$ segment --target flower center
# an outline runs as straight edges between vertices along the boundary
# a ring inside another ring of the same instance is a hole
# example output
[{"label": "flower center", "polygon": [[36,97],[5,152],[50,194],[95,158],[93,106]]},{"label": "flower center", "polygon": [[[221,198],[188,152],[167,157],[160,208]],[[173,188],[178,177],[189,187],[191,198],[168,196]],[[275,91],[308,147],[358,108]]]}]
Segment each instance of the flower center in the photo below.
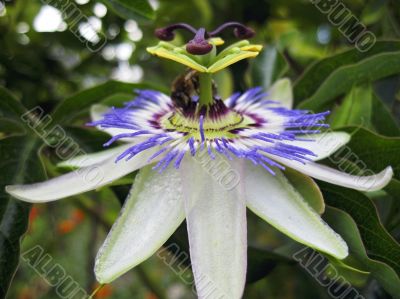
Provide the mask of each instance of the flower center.
[{"label": "flower center", "polygon": [[250,117],[241,114],[226,107],[222,100],[216,100],[213,105],[209,107],[209,109],[192,113],[185,113],[177,109],[163,116],[160,120],[160,126],[167,131],[174,131],[180,133],[189,138],[193,137],[197,141],[202,142],[219,138],[233,139],[237,137],[236,131],[249,127],[254,122]]}]

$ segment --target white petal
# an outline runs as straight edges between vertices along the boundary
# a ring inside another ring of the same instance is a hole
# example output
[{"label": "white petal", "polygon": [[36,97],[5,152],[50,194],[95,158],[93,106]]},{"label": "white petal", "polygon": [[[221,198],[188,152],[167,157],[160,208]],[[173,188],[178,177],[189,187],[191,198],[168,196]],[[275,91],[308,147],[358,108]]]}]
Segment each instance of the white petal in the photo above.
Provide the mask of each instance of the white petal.
[{"label": "white petal", "polygon": [[247,203],[248,208],[260,217],[279,230],[297,241],[316,249],[329,254],[339,259],[345,258],[348,254],[348,247],[341,237],[333,231],[307,203],[297,191],[293,187],[279,170],[276,170],[276,177],[267,172],[261,167],[246,162],[246,170],[243,179]]},{"label": "white petal", "polygon": [[362,191],[374,191],[379,190],[386,186],[390,181],[393,175],[393,169],[389,166],[377,174],[373,174],[368,176],[357,176],[348,174],[329,167],[312,162],[301,163],[297,161],[290,160],[272,155],[267,155],[272,159],[296,170],[312,177],[326,182],[344,187]]},{"label": "white petal", "polygon": [[124,145],[115,147],[110,149],[95,153],[77,156],[57,164],[57,166],[62,167],[69,167],[80,168],[90,166],[98,163],[103,162],[124,151],[135,144]]},{"label": "white petal", "polygon": [[341,147],[347,143],[348,143],[351,137],[348,133],[342,132],[331,132],[327,133],[306,135],[299,135],[297,138],[310,139],[314,141],[298,141],[300,140],[292,141],[282,141],[283,143],[304,148],[309,150],[313,152],[316,156],[309,156],[309,158],[315,161],[321,160],[329,156],[335,152]]},{"label": "white petal", "polygon": [[[105,105],[100,104],[96,104],[91,106],[91,108],[90,112],[92,121],[97,121],[103,119],[103,115],[111,109],[111,108]],[[103,128],[100,126],[96,126],[97,129],[104,132],[110,134],[108,135],[115,136],[119,134],[130,133],[134,132],[130,129],[114,128]],[[131,142],[138,139],[130,138],[122,138],[118,140],[120,141],[127,142]]]},{"label": "white petal", "polygon": [[48,202],[96,189],[108,184],[117,179],[149,164],[148,159],[160,148],[154,148],[141,152],[128,161],[122,160],[115,164],[115,156],[103,162],[79,169],[69,173],[49,180],[44,182],[26,185],[14,185],[6,186],[6,191],[13,196],[24,201],[35,203]]},{"label": "white petal", "polygon": [[101,283],[109,283],[154,254],[167,240],[184,220],[184,207],[182,195],[182,187],[179,172],[172,167],[169,167],[160,174],[149,166],[140,171],[118,219],[114,224],[106,240],[100,250],[97,256],[95,266],[95,272],[97,280]]},{"label": "white petal", "polygon": [[196,158],[189,157],[182,162],[181,169],[182,178],[184,185],[184,196],[192,266],[195,279],[197,294],[199,298],[224,298],[237,299],[241,298],[244,288],[246,276],[247,257],[246,212],[245,202],[237,185],[230,184],[239,174],[231,168],[230,164],[219,157],[209,163],[208,155],[203,164]]},{"label": "white petal", "polygon": [[293,105],[293,96],[292,85],[290,79],[286,78],[284,78],[277,81],[272,85],[268,91],[268,99],[271,100],[280,102],[282,106],[291,109]]}]

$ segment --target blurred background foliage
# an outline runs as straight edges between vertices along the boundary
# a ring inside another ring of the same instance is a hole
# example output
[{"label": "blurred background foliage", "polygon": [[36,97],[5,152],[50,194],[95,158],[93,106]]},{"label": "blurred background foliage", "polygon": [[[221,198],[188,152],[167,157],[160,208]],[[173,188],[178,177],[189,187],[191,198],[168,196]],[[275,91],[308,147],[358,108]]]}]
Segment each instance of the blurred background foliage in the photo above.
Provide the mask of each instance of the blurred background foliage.
[{"label": "blurred background foliage", "polygon": [[[169,92],[171,81],[185,69],[176,63],[152,57],[144,49],[157,43],[153,30],[174,22],[187,22],[196,27],[214,28],[224,22],[233,20],[245,23],[257,31],[254,41],[265,45],[265,50],[254,60],[241,62],[218,74],[217,81],[222,96],[257,85],[267,88],[277,79],[284,76],[293,79],[296,106],[316,111],[331,110],[330,123],[333,129],[348,130],[353,136],[350,147],[355,156],[338,155],[340,166],[327,159],[324,163],[352,172],[379,171],[387,165],[393,165],[395,175],[390,185],[380,192],[365,194],[318,182],[328,205],[324,217],[350,244],[351,256],[342,263],[331,261],[340,273],[367,298],[394,298],[400,294],[400,136],[400,2],[393,0],[366,0],[342,1],[379,40],[369,51],[359,52],[311,1],[293,0],[272,1],[266,0],[185,0],[102,0],[45,0],[41,1],[1,0],[0,8],[0,188],[12,183],[31,182],[58,175],[66,170],[55,167],[59,160],[54,145],[60,136],[34,133],[21,119],[25,111],[40,106],[44,113],[52,116],[51,126],[60,125],[81,148],[88,152],[99,150],[108,137],[83,125],[89,120],[88,110],[92,104],[100,102],[118,105],[132,98],[132,89],[139,87],[150,87]],[[52,204],[30,206],[11,199],[2,190],[0,194],[0,297],[4,297],[17,267],[20,248],[20,238],[27,231],[21,246],[22,253],[39,244],[81,287],[90,292],[97,287],[93,273],[94,257],[116,215],[135,175],[131,175],[109,187]],[[300,247],[248,212],[249,224],[249,264],[248,283],[244,298],[330,298],[328,291],[294,261],[292,255]],[[183,298],[194,298],[191,284],[183,282],[178,263],[168,265],[160,257],[155,256],[97,293],[96,298]],[[59,298],[53,288],[25,262],[21,261],[7,296],[16,299]],[[76,22],[59,11],[60,3],[72,3],[85,17]],[[183,225],[168,242],[187,249],[186,231]],[[176,43],[182,44],[191,37],[184,34],[176,36]],[[233,37],[225,33],[224,38],[230,41]],[[360,167],[361,160],[367,168]]]}]

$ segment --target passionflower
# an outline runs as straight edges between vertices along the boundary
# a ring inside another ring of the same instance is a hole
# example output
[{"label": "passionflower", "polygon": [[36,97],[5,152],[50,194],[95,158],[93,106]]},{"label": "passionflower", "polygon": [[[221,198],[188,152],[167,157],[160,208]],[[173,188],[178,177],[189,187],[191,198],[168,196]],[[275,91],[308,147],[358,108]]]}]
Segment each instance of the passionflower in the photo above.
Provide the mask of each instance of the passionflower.
[{"label": "passionflower", "polygon": [[[109,283],[154,254],[186,218],[193,272],[199,298],[241,298],[244,289],[246,274],[247,250],[246,207],[277,229],[295,240],[337,259],[344,259],[348,254],[348,248],[344,240],[323,221],[318,213],[285,176],[287,168],[323,181],[363,191],[372,191],[384,187],[392,177],[391,166],[372,176],[353,176],[316,163],[316,161],[327,157],[350,140],[348,133],[326,131],[325,117],[329,112],[313,114],[308,111],[292,109],[292,93],[289,79],[281,79],[266,93],[260,88],[253,88],[242,93],[236,93],[226,99],[220,99],[212,74],[240,60],[257,56],[262,47],[245,40],[253,36],[254,31],[234,21],[223,25],[211,32],[180,23],[156,30],[156,36],[162,40],[157,46],[147,49],[151,54],[176,61],[191,69],[175,81],[170,96],[153,90],[138,90],[134,99],[121,108],[92,107],[92,125],[113,135],[106,147],[119,140],[123,144],[103,152],[76,157],[62,164],[78,168],[72,172],[41,183],[7,186],[6,191],[22,200],[35,203],[52,201],[102,187],[134,171],[139,171],[119,217],[97,255],[94,272],[99,283]],[[218,35],[227,28],[233,28],[235,36],[241,40],[217,53],[217,48],[225,42]],[[172,40],[176,29],[186,30],[195,35],[185,46],[177,46],[168,42]]]}]

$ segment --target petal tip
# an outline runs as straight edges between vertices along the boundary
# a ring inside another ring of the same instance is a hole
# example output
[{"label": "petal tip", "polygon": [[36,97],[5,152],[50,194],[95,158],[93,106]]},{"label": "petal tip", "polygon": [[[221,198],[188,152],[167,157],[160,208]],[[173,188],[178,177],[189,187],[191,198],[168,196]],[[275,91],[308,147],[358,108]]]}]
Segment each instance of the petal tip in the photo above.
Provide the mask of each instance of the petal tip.
[{"label": "petal tip", "polygon": [[16,198],[23,201],[33,203],[35,203],[39,201],[35,200],[29,198],[22,195],[24,187],[24,185],[9,185],[5,186],[5,192]]},{"label": "petal tip", "polygon": [[[382,189],[388,185],[392,178],[394,174],[393,169],[390,165],[383,170],[377,174],[372,176],[373,180],[370,185],[369,187],[365,188],[365,191],[370,192],[377,191]],[[365,182],[368,183],[368,182],[369,181]]]},{"label": "petal tip", "polygon": [[346,242],[342,239],[343,243],[342,242],[343,247],[338,250],[333,256],[338,259],[341,260],[342,260],[348,257],[349,253],[349,249]]},{"label": "petal tip", "polygon": [[343,139],[342,141],[343,145],[347,144],[351,139],[351,135],[349,133],[345,132],[336,132],[341,135],[342,135]]},{"label": "petal tip", "polygon": [[106,284],[110,283],[115,279],[113,279],[107,275],[106,271],[103,271],[102,267],[100,267],[99,262],[96,258],[96,260],[94,269],[94,273],[97,281],[101,284]]}]

